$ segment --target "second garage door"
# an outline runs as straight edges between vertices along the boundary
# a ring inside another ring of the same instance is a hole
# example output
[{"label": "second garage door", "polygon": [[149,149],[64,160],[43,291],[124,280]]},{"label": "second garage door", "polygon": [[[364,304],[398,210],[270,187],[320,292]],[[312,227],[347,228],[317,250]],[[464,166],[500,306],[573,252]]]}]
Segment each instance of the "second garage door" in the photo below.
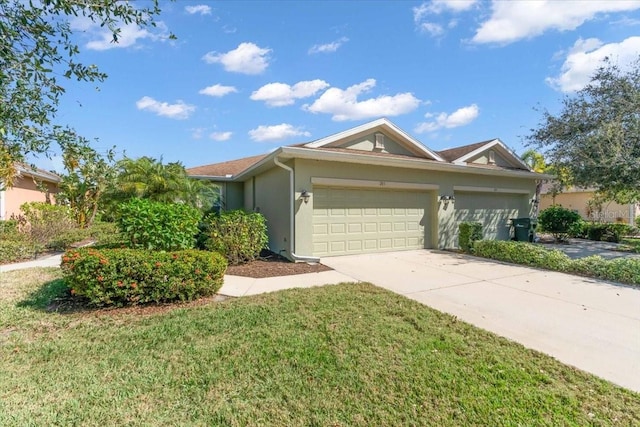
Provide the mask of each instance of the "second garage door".
[{"label": "second garage door", "polygon": [[428,193],[423,191],[382,190],[335,187],[314,187],[313,202],[313,246],[314,256],[325,256],[424,248],[429,239],[428,200]]},{"label": "second garage door", "polygon": [[520,212],[526,197],[521,194],[469,192],[455,192],[455,209],[456,231],[459,223],[464,221],[479,222],[483,225],[483,236],[488,239],[508,240],[510,231],[509,226],[509,219],[516,218],[521,216]]}]

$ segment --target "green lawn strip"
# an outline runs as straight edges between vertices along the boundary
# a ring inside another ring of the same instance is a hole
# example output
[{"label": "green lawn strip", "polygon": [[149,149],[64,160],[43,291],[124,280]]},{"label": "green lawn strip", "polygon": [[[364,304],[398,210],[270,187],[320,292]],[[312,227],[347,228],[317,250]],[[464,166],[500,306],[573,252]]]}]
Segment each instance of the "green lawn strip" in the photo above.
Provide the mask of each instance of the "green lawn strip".
[{"label": "green lawn strip", "polygon": [[220,302],[198,307],[184,307],[157,314],[86,312],[70,314],[47,313],[44,294],[55,299],[55,290],[61,291],[56,270],[35,270],[31,279],[49,283],[42,288],[15,278],[22,272],[5,273],[0,280],[0,426],[73,425],[338,425],[390,425],[632,425],[640,423],[640,396],[432,309],[369,284],[347,284],[281,292]]}]

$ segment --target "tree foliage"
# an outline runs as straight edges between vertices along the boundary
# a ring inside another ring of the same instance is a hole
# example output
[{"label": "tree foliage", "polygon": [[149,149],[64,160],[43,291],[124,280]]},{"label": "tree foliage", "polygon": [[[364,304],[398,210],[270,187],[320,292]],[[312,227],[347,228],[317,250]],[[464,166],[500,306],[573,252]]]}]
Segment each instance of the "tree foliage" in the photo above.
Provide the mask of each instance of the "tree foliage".
[{"label": "tree foliage", "polygon": [[181,202],[200,209],[210,209],[218,195],[215,189],[209,182],[193,179],[188,176],[183,165],[178,162],[164,164],[161,160],[157,160],[147,156],[134,159],[125,157],[117,163],[115,177],[106,197],[107,203],[113,207],[118,204],[134,198],[148,199],[152,201],[168,203]]},{"label": "tree foliage", "polygon": [[141,3],[112,0],[89,1],[79,0],[45,0],[35,1],[13,0],[0,0],[0,180],[10,186],[15,172],[15,162],[23,162],[29,153],[48,153],[51,142],[60,140],[60,135],[71,130],[55,121],[60,98],[65,91],[64,82],[72,79],[89,82],[105,80],[106,76],[95,64],[84,64],[77,60],[80,51],[79,46],[73,41],[69,18],[82,17],[110,30],[114,42],[118,41],[121,26],[132,24],[143,26],[155,25],[153,18],[159,13],[158,0],[152,0],[147,3],[151,7],[138,7]]},{"label": "tree foliage", "polygon": [[65,139],[60,141],[64,148],[63,155],[63,162],[66,172],[62,177],[62,181],[59,185],[59,192],[56,197],[56,203],[68,205],[71,209],[78,226],[84,228],[91,226],[99,211],[104,194],[113,180],[115,172],[114,163],[114,153],[113,149],[102,155],[89,146],[88,142],[73,132],[69,131],[65,133]]},{"label": "tree foliage", "polygon": [[590,83],[572,96],[564,97],[563,107],[559,114],[554,115],[545,110],[540,124],[528,137],[529,143],[544,150],[544,154],[556,170],[562,170],[571,180],[570,184],[582,187],[592,187],[621,204],[640,199],[640,56],[627,72],[607,58],[592,77]]}]

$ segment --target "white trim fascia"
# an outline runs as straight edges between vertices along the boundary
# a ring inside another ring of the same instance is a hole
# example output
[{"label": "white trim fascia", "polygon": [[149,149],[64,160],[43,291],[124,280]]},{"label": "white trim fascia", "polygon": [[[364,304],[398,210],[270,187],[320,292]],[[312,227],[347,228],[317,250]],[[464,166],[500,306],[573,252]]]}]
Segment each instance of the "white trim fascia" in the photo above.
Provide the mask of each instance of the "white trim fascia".
[{"label": "white trim fascia", "polygon": [[384,117],[376,120],[329,136],[304,145],[307,148],[318,148],[326,146],[345,138],[380,127],[384,127],[400,136],[416,149],[420,152],[427,155],[435,160],[444,162],[445,160],[436,153],[421,143],[399,127]]},{"label": "white trim fascia", "polygon": [[[280,158],[296,158],[314,160],[334,161],[351,163],[395,167],[408,168],[470,174],[535,179],[549,179],[553,176],[522,170],[515,170],[493,169],[469,166],[470,165],[457,165],[449,163],[443,163],[417,158],[402,158],[377,156],[360,153],[351,153],[317,150],[300,147],[281,147]],[[237,177],[244,176],[244,172]]]},{"label": "white trim fascia", "polygon": [[440,186],[436,184],[413,183],[407,182],[384,181],[349,179],[334,178],[318,177],[312,177],[310,182],[314,185],[326,186],[343,187],[371,188],[384,189],[409,190],[425,191],[438,190]]},{"label": "white trim fascia", "polygon": [[489,141],[489,142],[473,151],[453,160],[452,163],[457,164],[466,164],[467,160],[468,160],[485,151],[497,145],[505,151],[521,166],[522,166],[528,170],[530,170],[529,166],[523,161],[508,147],[498,138]]},{"label": "white trim fascia", "polygon": [[503,188],[495,187],[487,187],[465,186],[454,186],[453,189],[455,191],[474,192],[491,193],[516,194],[531,194],[530,190],[518,189]]}]

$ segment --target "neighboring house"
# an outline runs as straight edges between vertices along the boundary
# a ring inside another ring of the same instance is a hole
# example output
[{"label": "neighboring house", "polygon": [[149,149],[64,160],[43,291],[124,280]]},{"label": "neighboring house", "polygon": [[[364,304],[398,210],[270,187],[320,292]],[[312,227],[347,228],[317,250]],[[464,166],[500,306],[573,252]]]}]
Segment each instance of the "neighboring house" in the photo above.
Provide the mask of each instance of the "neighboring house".
[{"label": "neighboring house", "polygon": [[20,207],[23,203],[30,202],[47,202],[54,203],[54,198],[58,191],[58,185],[62,179],[58,175],[39,169],[33,169],[28,166],[19,164],[15,166],[17,172],[14,178],[12,188],[8,188],[0,192],[0,220],[5,220],[10,219],[12,215],[16,216],[20,214]]},{"label": "neighboring house", "polygon": [[594,199],[595,190],[587,188],[578,188],[572,187],[563,189],[561,193],[554,193],[552,190],[552,184],[544,184],[541,191],[540,210],[545,209],[555,204],[576,211],[583,219],[591,221],[608,222],[622,222],[631,224],[635,224],[635,218],[640,216],[640,204],[629,204],[621,205],[612,201],[608,201],[603,203],[600,210],[589,202]]},{"label": "neighboring house", "polygon": [[280,147],[269,154],[187,169],[189,176],[210,180],[220,185],[224,208],[261,212],[267,219],[270,250],[294,259],[418,248],[452,248],[457,246],[458,224],[463,221],[478,221],[483,224],[485,237],[495,239],[509,239],[509,218],[530,216],[537,180],[550,177],[531,172],[521,160],[499,140],[495,139],[439,152],[431,150],[386,119],[381,119],[308,143]]}]

